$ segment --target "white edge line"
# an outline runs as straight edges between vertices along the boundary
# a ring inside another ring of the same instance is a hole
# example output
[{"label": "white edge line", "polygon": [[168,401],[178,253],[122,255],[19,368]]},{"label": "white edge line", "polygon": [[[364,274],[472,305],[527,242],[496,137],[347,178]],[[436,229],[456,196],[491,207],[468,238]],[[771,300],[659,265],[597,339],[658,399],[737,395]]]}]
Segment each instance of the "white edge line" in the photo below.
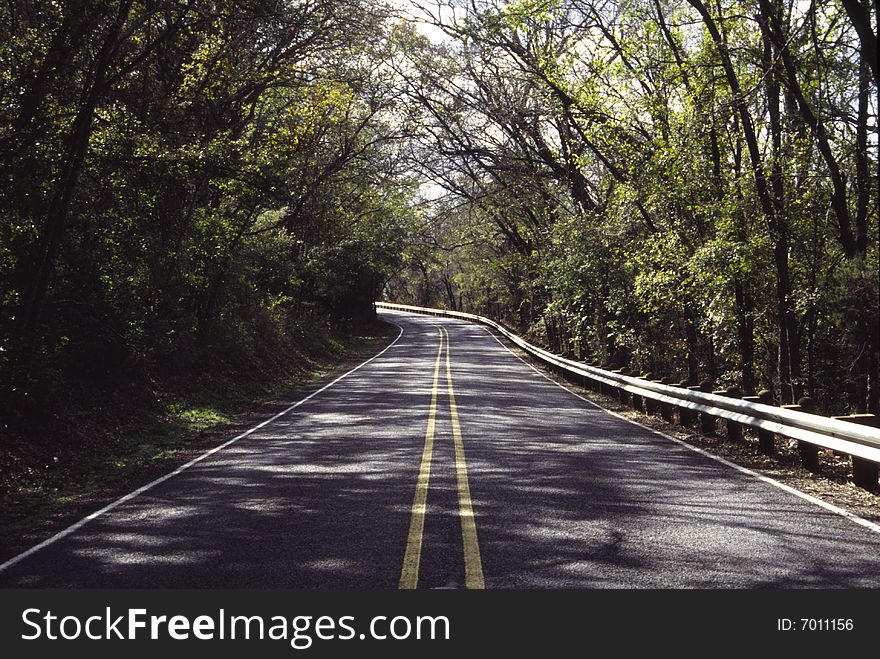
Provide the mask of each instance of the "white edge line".
[{"label": "white edge line", "polygon": [[673,442],[713,460],[775,487],[845,518],[874,532],[880,533],[880,526],[855,514],[792,487],[755,471],[732,462],[686,442],[609,410],[594,401],[590,400],[553,379],[504,345],[493,332],[484,326],[476,325],[486,332],[508,352],[544,378],[576,397],[601,410],[613,416]]},{"label": "white edge line", "polygon": [[205,459],[211,456],[280,418],[363,367],[379,357],[391,348],[400,340],[404,332],[403,327],[394,322],[390,323],[398,327],[400,331],[397,337],[381,351],[312,393],[296,402],[277,414],[233,438],[209,450],[175,469],[171,472],[144,485],[90,514],[49,538],[8,560],[0,565],[0,573],[43,549],[74,533],[88,523],[120,506],[179,474]]}]

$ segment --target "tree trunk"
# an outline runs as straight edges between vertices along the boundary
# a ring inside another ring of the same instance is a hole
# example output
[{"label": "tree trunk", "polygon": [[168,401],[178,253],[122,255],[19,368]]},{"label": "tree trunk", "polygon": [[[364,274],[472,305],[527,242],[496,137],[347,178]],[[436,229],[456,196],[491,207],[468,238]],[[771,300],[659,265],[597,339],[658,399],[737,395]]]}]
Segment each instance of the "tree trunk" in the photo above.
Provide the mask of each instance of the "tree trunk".
[{"label": "tree trunk", "polygon": [[26,382],[30,376],[30,367],[36,343],[37,325],[66,226],[72,200],[77,188],[91,137],[95,110],[105,91],[105,84],[122,26],[128,16],[133,1],[129,0],[120,4],[119,10],[97,56],[92,79],[84,96],[84,100],[73,122],[66,155],[62,163],[47,213],[40,243],[40,253],[30,285],[24,296],[16,341],[19,347],[18,360],[14,370],[14,386]]},{"label": "tree trunk", "polygon": [[685,326],[687,353],[687,380],[689,385],[695,385],[700,381],[699,374],[698,335],[695,319],[692,309],[685,309]]},{"label": "tree trunk", "polygon": [[866,347],[867,357],[867,382],[866,411],[875,415],[880,414],[880,314],[876,305],[868,316],[868,339]]},{"label": "tree trunk", "polygon": [[[862,61],[868,64],[875,82],[880,86],[880,74],[878,74],[878,53],[877,36],[872,29],[870,18],[870,10],[865,8],[859,0],[841,0],[841,3],[846,11],[859,38]],[[877,6],[875,1],[875,13]]]},{"label": "tree trunk", "polygon": [[794,98],[802,120],[810,129],[815,138],[817,147],[825,162],[833,186],[831,205],[837,219],[839,241],[846,255],[851,258],[855,252],[855,245],[852,233],[851,218],[847,201],[846,183],[830,144],[830,140],[824,122],[813,110],[801,87],[797,73],[797,67],[788,45],[780,17],[780,8],[771,4],[771,0],[759,0],[762,29],[771,41],[776,53],[782,61],[787,83],[787,88]]},{"label": "tree trunk", "polygon": [[[781,91],[777,59],[769,26],[769,18],[765,16],[761,25],[763,40],[763,61],[766,71],[765,84],[771,135],[771,162],[770,189],[773,204],[776,210],[776,222],[774,240],[774,259],[777,275],[777,298],[779,339],[778,368],[781,400],[794,404],[797,398],[795,384],[801,373],[800,339],[792,302],[793,290],[790,273],[789,252],[790,244],[788,220],[785,215],[786,201],[785,182],[783,168],[783,130],[781,114]],[[779,11],[777,7],[769,9]]]},{"label": "tree trunk", "polygon": [[871,191],[870,184],[870,170],[868,148],[868,134],[870,75],[867,64],[862,60],[859,67],[859,83],[857,113],[856,142],[856,187],[857,191],[856,210],[856,235],[855,250],[857,258],[864,258],[867,252],[868,234],[868,215]]},{"label": "tree trunk", "polygon": [[[869,94],[871,77],[864,55],[864,43],[859,69],[859,86],[857,116],[856,147],[856,246],[855,256],[861,268],[865,267],[868,244],[868,220],[871,190],[870,185],[870,171],[868,147]],[[877,304],[875,300],[868,302],[868,308],[862,321],[856,329],[859,351],[855,366],[858,397],[856,403],[856,411],[860,413],[865,412],[877,413],[880,406],[880,381],[878,381],[878,349],[880,349],[880,337],[878,337]],[[866,273],[866,277],[872,277],[871,273]],[[855,300],[855,304],[860,304],[861,300]]]},{"label": "tree trunk", "polygon": [[446,271],[443,275],[443,280],[444,284],[448,302],[452,311],[458,311],[456,306],[456,302],[454,290],[451,282]]},{"label": "tree trunk", "polygon": [[774,263],[776,267],[777,293],[777,319],[779,331],[779,373],[783,393],[788,386],[786,401],[792,399],[791,381],[795,374],[800,375],[799,344],[797,340],[797,328],[793,311],[791,295],[791,281],[788,254],[789,244],[787,223],[768,185],[754,123],[745,102],[741,87],[727,47],[713,18],[701,0],[687,0],[699,13],[718,51],[724,73],[732,93],[743,137],[746,143],[756,190],[774,245]]},{"label": "tree trunk", "polygon": [[742,372],[741,385],[745,392],[756,392],[756,382],[754,374],[754,330],[752,316],[753,302],[739,276],[735,276],[734,283],[737,323],[737,331]]}]

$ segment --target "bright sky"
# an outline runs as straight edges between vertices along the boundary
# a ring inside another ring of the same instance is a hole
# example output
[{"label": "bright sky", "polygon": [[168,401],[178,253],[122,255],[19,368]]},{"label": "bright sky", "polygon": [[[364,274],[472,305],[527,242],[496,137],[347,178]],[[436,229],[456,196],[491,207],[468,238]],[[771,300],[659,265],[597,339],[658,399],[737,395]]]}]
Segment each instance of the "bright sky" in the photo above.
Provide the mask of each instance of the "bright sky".
[{"label": "bright sky", "polygon": [[[437,4],[431,0],[391,0],[392,4],[398,7],[412,22],[418,32],[427,38],[436,45],[449,38],[441,29],[426,21],[426,14],[418,7],[422,6],[435,16],[439,14],[445,17],[450,16],[450,9],[446,6],[438,8]],[[434,182],[423,182],[419,188],[419,194],[423,201],[435,200],[447,194],[446,188]]]},{"label": "bright sky", "polygon": [[439,14],[444,17],[450,16],[451,11],[448,6],[439,6],[430,0],[391,0],[393,4],[400,8],[413,22],[418,32],[428,38],[432,43],[437,44],[448,38],[446,34],[439,28],[432,24],[426,21],[426,15],[419,6],[423,7],[435,15]]}]

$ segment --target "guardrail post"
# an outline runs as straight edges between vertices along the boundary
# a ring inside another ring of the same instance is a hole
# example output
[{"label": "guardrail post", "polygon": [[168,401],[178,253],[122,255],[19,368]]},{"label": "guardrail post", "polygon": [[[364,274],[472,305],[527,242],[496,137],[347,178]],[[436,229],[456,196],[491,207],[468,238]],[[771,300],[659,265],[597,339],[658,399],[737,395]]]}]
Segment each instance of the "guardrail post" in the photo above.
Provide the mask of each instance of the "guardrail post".
[{"label": "guardrail post", "polygon": [[[693,426],[697,418],[697,412],[685,407],[679,407],[679,421],[680,425],[689,428]],[[700,386],[688,386],[688,380],[683,380],[680,385],[690,391],[700,391]]]},{"label": "guardrail post", "polygon": [[[618,391],[616,386],[612,384],[602,383],[602,389],[601,393],[607,396],[614,398],[618,398]],[[602,366],[602,368],[607,371],[614,372],[614,367],[609,363],[607,363]]]},{"label": "guardrail post", "polygon": [[[817,471],[820,469],[819,460],[819,447],[804,441],[798,441],[797,446],[803,465],[808,469],[812,471]],[[802,397],[797,401],[801,411],[812,414],[816,414],[816,405],[814,399],[807,397]]]},{"label": "guardrail post", "polygon": [[[720,396],[725,396],[726,398],[727,393],[727,389],[717,389],[719,390],[714,390],[708,393],[711,393]],[[717,421],[718,419],[716,417],[716,423],[713,428],[717,433]],[[725,429],[726,427],[726,422],[725,424]]]},{"label": "guardrail post", "polygon": [[580,384],[581,376],[575,373],[564,366],[559,366],[559,372],[562,378],[568,382],[575,384]]},{"label": "guardrail post", "polygon": [[[715,435],[715,429],[716,417],[706,412],[700,412],[700,430],[703,435]],[[699,386],[699,390],[705,393],[712,393],[714,387],[714,383],[708,380],[703,380]]]},{"label": "guardrail post", "polygon": [[[757,430],[758,435],[759,447],[760,452],[766,455],[771,456],[775,454],[775,438],[774,433],[761,428]],[[771,405],[773,405],[772,392],[765,389],[760,391],[757,395],[751,396],[744,396],[743,400],[750,402]]]},{"label": "guardrail post", "polygon": [[[853,478],[854,484],[860,487],[870,490],[876,490],[878,487],[878,472],[880,472],[880,467],[877,463],[855,456],[851,456]],[[873,414],[856,414],[854,415],[833,417],[833,418],[862,425],[866,425],[874,427],[880,427],[880,417]]]},{"label": "guardrail post", "polygon": [[[658,404],[656,400],[647,396],[644,401],[645,405],[645,413],[648,415],[655,415],[658,410]],[[655,374],[651,372],[647,372],[644,377],[647,380],[651,382],[661,382],[661,380],[656,378]]]},{"label": "guardrail post", "polygon": [[[640,395],[632,392],[631,397],[631,405],[633,409],[642,412],[644,403],[643,402],[644,398]],[[645,375],[640,375],[642,376],[638,376],[638,379],[645,379]]]},{"label": "guardrail post", "polygon": [[[617,388],[617,392],[620,403],[626,406],[631,406],[631,397],[629,392],[622,388]],[[622,375],[626,376],[630,374],[629,370],[625,367],[620,369],[612,372]]]},{"label": "guardrail post", "polygon": [[[728,441],[739,442],[743,441],[743,426],[738,422],[728,419],[726,424],[727,428],[727,437]],[[734,385],[727,388],[725,395],[730,398],[736,398],[738,399],[742,397],[742,392],[740,388]]]},{"label": "guardrail post", "polygon": [[[818,446],[798,439],[797,444],[797,449],[804,467],[813,472],[819,471],[820,467],[818,454],[819,450]],[[808,413],[815,413],[816,406],[814,400],[808,397],[801,397],[796,405],[783,405],[782,407],[786,409]]]},{"label": "guardrail post", "polygon": [[[675,407],[672,403],[660,402],[660,410],[661,416],[667,423],[675,423]],[[661,380],[661,384],[672,385],[672,378],[666,377]]]},{"label": "guardrail post", "polygon": [[[587,382],[587,387],[591,390],[595,392],[600,392],[600,384],[598,381],[588,377]],[[600,368],[599,364],[594,361],[589,363],[589,366],[596,368]]]},{"label": "guardrail post", "polygon": [[[597,381],[598,388],[597,393],[604,395],[610,395],[608,389],[609,385],[601,381]],[[603,370],[608,370],[608,364],[603,364],[598,367]]]}]

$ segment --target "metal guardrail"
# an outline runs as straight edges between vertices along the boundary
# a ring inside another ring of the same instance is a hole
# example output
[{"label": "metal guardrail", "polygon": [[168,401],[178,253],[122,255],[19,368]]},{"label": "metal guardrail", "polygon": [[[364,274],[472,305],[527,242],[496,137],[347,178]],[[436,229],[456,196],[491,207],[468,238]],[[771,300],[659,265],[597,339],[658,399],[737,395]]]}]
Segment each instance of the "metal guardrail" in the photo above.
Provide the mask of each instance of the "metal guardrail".
[{"label": "metal guardrail", "polygon": [[516,345],[541,361],[563,370],[643,398],[706,414],[732,422],[842,453],[880,465],[880,429],[809,413],[669,385],[621,374],[567,359],[531,344],[493,320],[473,314],[382,302],[377,302],[376,307],[465,320],[492,327]]}]

